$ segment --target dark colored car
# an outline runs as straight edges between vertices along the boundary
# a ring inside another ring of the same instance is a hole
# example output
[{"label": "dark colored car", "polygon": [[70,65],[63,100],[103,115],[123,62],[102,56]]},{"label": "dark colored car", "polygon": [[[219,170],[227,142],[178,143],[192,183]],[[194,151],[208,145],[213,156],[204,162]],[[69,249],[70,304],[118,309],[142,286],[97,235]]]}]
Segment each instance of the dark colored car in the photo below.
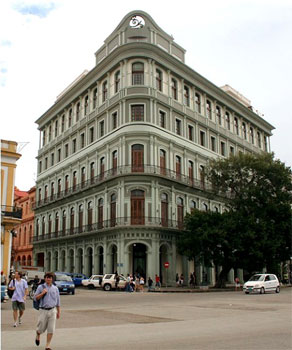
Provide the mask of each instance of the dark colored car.
[{"label": "dark colored car", "polygon": [[75,286],[73,281],[71,277],[63,273],[57,273],[56,271],[55,276],[55,284],[58,288],[60,293],[65,293],[74,295],[75,293]]},{"label": "dark colored car", "polygon": [[87,279],[89,278],[85,275],[81,273],[70,273],[70,275],[76,287],[77,286],[81,286],[82,284],[82,280]]}]

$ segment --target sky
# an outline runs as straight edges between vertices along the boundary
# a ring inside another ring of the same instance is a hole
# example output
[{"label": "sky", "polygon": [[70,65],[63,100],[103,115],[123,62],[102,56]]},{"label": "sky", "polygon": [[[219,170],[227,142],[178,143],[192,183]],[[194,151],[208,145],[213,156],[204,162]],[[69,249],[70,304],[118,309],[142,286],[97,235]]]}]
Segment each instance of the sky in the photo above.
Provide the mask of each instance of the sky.
[{"label": "sky", "polygon": [[134,10],[142,10],[148,13],[165,32],[173,36],[175,41],[186,50],[186,64],[217,86],[230,85],[250,100],[253,107],[264,115],[264,119],[275,127],[271,141],[271,147],[276,157],[288,166],[292,166],[292,36],[292,0],[185,0],[181,2],[170,0],[149,0],[145,1],[119,0],[104,1],[92,0],[2,0],[0,7],[0,138],[19,142],[19,151],[22,155],[17,164],[15,184],[20,190],[28,190],[35,184],[37,171],[36,157],[39,145],[39,133],[35,122],[55,101],[57,96],[78,76],[85,70],[91,70],[95,64],[95,53],[102,45],[104,41],[115,29],[125,15]]}]

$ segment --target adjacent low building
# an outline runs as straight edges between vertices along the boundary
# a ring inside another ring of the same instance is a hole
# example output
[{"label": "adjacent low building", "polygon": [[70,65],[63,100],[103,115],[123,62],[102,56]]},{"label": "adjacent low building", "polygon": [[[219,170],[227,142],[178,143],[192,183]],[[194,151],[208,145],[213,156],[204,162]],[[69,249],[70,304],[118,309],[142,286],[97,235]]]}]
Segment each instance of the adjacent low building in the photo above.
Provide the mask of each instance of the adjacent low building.
[{"label": "adjacent low building", "polygon": [[[38,171],[36,195],[34,244],[34,263],[43,259],[45,269],[99,274],[117,271],[124,274],[138,272],[146,277],[160,275],[164,282],[175,283],[175,273],[187,275],[195,270],[198,282],[214,283],[220,267],[209,269],[194,264],[178,254],[176,246],[176,235],[182,229],[184,215],[196,208],[221,212],[225,209],[221,199],[210,196],[209,186],[204,177],[204,168],[208,159],[224,157],[241,152],[270,152],[269,141],[273,127],[252,109],[249,101],[229,86],[219,88],[185,64],[185,50],[157,25],[146,12],[134,11],[125,16],[117,27],[96,53],[96,65],[90,72],[86,71],[58,96],[57,100],[37,121],[40,132],[40,148],[38,154]],[[165,269],[164,262],[169,262],[169,269]]]}]

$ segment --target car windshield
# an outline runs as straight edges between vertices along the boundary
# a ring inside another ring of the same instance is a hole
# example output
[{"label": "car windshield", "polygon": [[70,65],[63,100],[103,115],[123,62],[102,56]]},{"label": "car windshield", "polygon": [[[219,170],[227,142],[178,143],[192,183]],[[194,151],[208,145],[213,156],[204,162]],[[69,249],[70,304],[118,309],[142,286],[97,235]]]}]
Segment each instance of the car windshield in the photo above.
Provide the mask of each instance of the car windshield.
[{"label": "car windshield", "polygon": [[251,281],[263,281],[264,279],[264,275],[262,275],[256,274],[258,275],[254,275],[248,280]]},{"label": "car windshield", "polygon": [[71,281],[72,283],[72,278],[70,276],[64,275],[56,275],[56,281]]}]

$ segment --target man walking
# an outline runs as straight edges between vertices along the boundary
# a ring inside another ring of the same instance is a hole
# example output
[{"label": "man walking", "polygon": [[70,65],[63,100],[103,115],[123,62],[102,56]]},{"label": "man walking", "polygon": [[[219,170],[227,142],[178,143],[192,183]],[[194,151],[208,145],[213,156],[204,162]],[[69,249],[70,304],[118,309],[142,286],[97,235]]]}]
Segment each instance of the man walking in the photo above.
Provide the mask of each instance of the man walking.
[{"label": "man walking", "polygon": [[46,350],[51,350],[50,345],[55,330],[56,318],[60,319],[60,297],[58,288],[53,284],[54,273],[48,272],[44,276],[45,280],[45,284],[39,285],[35,294],[35,299],[40,301],[39,316],[37,326],[35,343],[38,347],[40,343],[40,335],[47,330],[47,335]]},{"label": "man walking", "polygon": [[[27,283],[24,279],[20,278],[23,276],[20,272],[15,272],[15,279],[11,281],[8,287],[11,290],[15,292],[13,292],[12,301],[12,305],[14,322],[13,327],[17,327],[17,318],[18,320],[19,326],[22,322],[22,317],[24,313],[25,307],[26,297],[28,294],[28,287]],[[18,309],[19,311],[19,317],[18,314]]]}]

